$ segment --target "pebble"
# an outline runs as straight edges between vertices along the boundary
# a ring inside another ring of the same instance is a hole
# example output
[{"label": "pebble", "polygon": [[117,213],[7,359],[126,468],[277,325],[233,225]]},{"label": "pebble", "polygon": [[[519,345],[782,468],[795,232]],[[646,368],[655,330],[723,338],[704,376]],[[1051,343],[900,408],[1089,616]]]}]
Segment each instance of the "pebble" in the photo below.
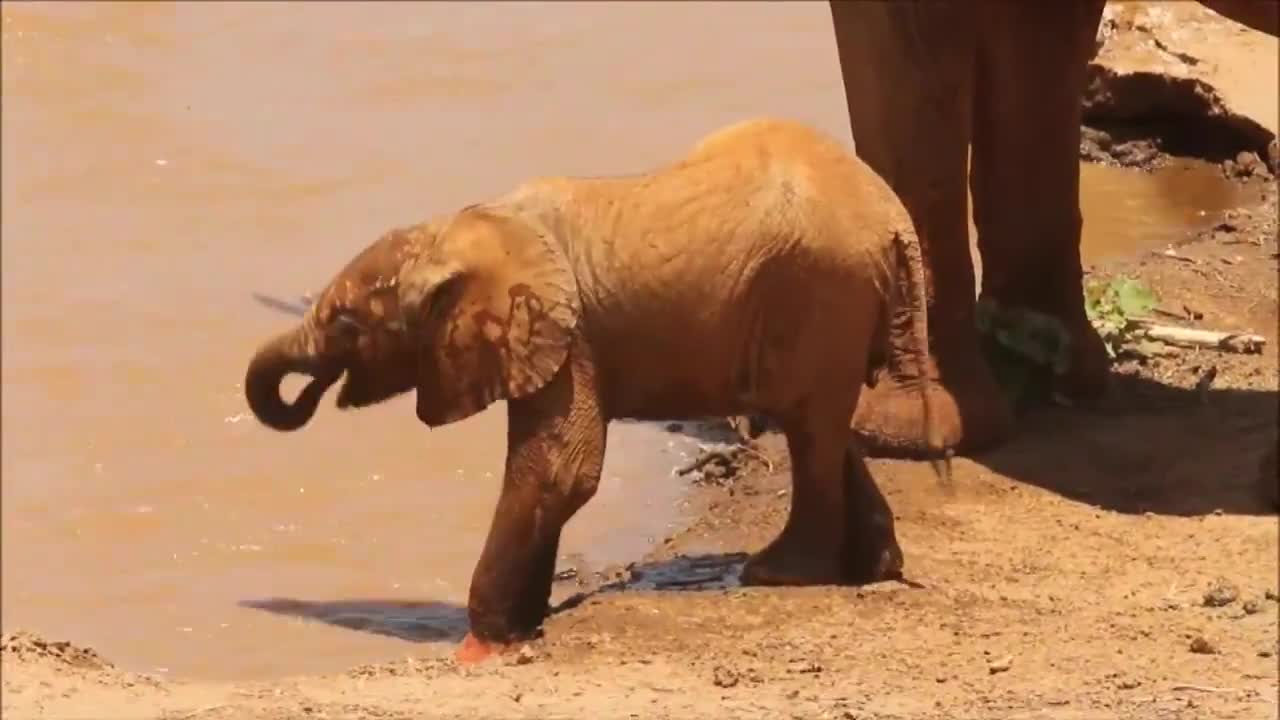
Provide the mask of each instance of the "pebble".
[{"label": "pebble", "polygon": [[1260,612],[1261,606],[1257,600],[1248,600],[1243,605],[1243,610],[1246,614],[1251,615]]},{"label": "pebble", "polygon": [[1005,672],[1011,669],[1013,659],[1011,655],[1006,657],[992,661],[988,665],[988,670],[989,674],[996,674]]},{"label": "pebble", "polygon": [[1203,604],[1207,607],[1223,607],[1236,601],[1239,596],[1238,588],[1232,583],[1224,578],[1219,578],[1214,581],[1206,592],[1203,597]]},{"label": "pebble", "polygon": [[515,659],[515,664],[520,665],[524,665],[532,663],[535,658],[535,653],[529,645],[523,645],[519,651]]},{"label": "pebble", "polygon": [[731,688],[737,685],[739,681],[738,675],[733,669],[722,666],[716,666],[713,671],[713,684],[718,687],[725,688]]},{"label": "pebble", "polygon": [[1217,646],[1203,636],[1197,636],[1189,643],[1189,648],[1192,653],[1208,655],[1216,655],[1219,651]]},{"label": "pebble", "polygon": [[1266,600],[1273,601],[1280,601],[1280,594],[1278,594],[1276,590],[1270,589],[1266,590],[1264,595]]},{"label": "pebble", "polygon": [[789,669],[794,673],[800,673],[804,674],[813,673],[820,673],[824,668],[815,661],[809,660],[792,663]]}]

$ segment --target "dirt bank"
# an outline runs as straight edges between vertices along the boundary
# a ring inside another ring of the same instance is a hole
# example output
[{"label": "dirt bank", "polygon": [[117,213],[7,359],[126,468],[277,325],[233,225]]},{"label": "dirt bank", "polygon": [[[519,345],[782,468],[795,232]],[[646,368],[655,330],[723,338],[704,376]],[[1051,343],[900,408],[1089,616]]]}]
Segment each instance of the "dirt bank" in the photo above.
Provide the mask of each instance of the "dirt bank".
[{"label": "dirt bank", "polygon": [[[315,718],[531,717],[1064,718],[1277,718],[1278,527],[1268,491],[1256,482],[1262,452],[1277,441],[1277,210],[1274,180],[1253,173],[1240,182],[1263,183],[1267,200],[1172,248],[1090,269],[1098,280],[1126,274],[1149,284],[1168,323],[1261,334],[1267,340],[1261,354],[1185,349],[1120,360],[1112,394],[1096,408],[1041,407],[1026,416],[1018,442],[978,458],[957,460],[955,494],[943,495],[924,464],[876,459],[871,467],[895,509],[909,580],[858,589],[744,589],[732,587],[742,552],[757,549],[777,531],[787,510],[787,463],[779,438],[766,432],[751,450],[710,465],[692,498],[698,518],[635,565],[605,576],[564,571],[557,596],[583,592],[547,621],[545,638],[504,664],[458,669],[440,645],[405,644],[403,657],[333,675],[239,684],[164,681],[120,670],[90,650],[17,631],[0,642],[4,718],[160,718],[193,720]],[[1166,150],[1154,144],[1155,163]]]}]

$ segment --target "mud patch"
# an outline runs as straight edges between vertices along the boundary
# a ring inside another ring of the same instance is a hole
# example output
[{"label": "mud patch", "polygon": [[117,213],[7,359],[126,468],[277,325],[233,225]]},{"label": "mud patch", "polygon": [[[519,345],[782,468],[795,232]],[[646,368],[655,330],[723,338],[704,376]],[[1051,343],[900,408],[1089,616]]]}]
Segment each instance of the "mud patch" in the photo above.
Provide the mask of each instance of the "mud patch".
[{"label": "mud patch", "polygon": [[1194,3],[1133,3],[1109,3],[1099,29],[1096,55],[1089,65],[1083,104],[1085,130],[1081,145],[1081,159],[1148,170],[1163,165],[1167,156],[1198,158],[1223,165],[1230,178],[1270,177],[1277,171],[1276,110],[1266,99],[1275,95],[1275,39],[1256,32],[1245,32]]},{"label": "mud patch", "polygon": [[0,640],[0,656],[6,660],[28,663],[42,663],[82,670],[97,671],[113,669],[113,665],[102,657],[94,649],[77,646],[67,641],[52,641],[26,631],[18,631],[4,634]]},{"label": "mud patch", "polygon": [[1275,134],[1252,119],[1229,110],[1211,85],[1199,80],[1146,72],[1120,73],[1097,62],[1089,67],[1089,79],[1083,99],[1085,129],[1082,134],[1081,159],[1120,166],[1153,169],[1165,165],[1167,156],[1198,158],[1216,163],[1229,163],[1230,176],[1244,179],[1256,176],[1271,177],[1276,170],[1274,156]]}]

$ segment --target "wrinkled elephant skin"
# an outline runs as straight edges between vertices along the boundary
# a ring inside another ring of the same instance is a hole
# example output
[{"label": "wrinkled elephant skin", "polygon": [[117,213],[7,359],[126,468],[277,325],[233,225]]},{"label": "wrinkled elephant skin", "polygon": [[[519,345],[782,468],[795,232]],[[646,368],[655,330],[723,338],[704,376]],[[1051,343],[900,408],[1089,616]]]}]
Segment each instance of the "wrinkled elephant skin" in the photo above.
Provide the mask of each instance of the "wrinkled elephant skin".
[{"label": "wrinkled elephant skin", "polygon": [[[471,634],[458,650],[459,660],[478,660],[535,632],[546,614],[561,528],[597,491],[609,420],[624,418],[647,420],[756,413],[775,419],[787,437],[793,468],[790,516],[778,537],[747,563],[742,576],[746,583],[795,585],[869,582],[899,574],[902,563],[890,509],[850,439],[849,426],[869,363],[894,308],[902,308],[920,365],[928,356],[923,260],[908,213],[886,183],[838,142],[796,122],[754,119],[704,137],[683,159],[649,174],[595,179],[545,178],[526,183],[508,195],[420,225],[391,231],[353,259],[309,310],[299,327],[266,343],[252,361],[246,382],[251,408],[265,424],[295,431],[313,414],[318,398],[308,395],[300,409],[280,400],[277,387],[285,372],[310,372],[321,390],[345,373],[339,407],[362,407],[416,388],[418,418],[430,427],[465,419],[498,400],[507,400],[508,442],[504,479],[491,527],[472,579],[469,602]],[[941,437],[931,419],[929,385],[918,385],[918,443],[939,449]]]},{"label": "wrinkled elephant skin", "polygon": [[[915,222],[926,259],[933,357],[930,366],[946,445],[958,451],[976,451],[998,445],[1013,432],[1012,414],[980,354],[974,319],[975,278],[969,254],[966,189],[970,190],[983,270],[982,296],[1005,306],[1022,306],[1058,317],[1073,336],[1072,363],[1058,390],[1082,400],[1105,391],[1109,363],[1104,348],[1084,314],[1080,253],[1079,148],[1083,83],[1104,4],[1102,0],[1059,2],[983,2],[932,0],[925,2],[830,2],[851,125],[858,154],[896,190]],[[889,454],[912,447],[919,413],[914,397],[914,364],[898,360],[912,345],[905,318],[894,318],[891,356],[862,397],[853,422],[869,451]],[[1275,36],[1279,3],[1262,0],[1205,0],[1204,5],[1225,16]]]},{"label": "wrinkled elephant skin", "polygon": [[[523,184],[508,195],[420,225],[387,233],[343,268],[296,329],[266,343],[251,362],[246,383],[252,409],[264,423],[285,431],[300,428],[315,410],[315,396],[299,409],[279,400],[278,385],[285,372],[312,373],[321,389],[346,374],[338,406],[363,407],[416,387],[418,419],[431,426],[464,419],[496,401],[507,400],[507,465],[492,526],[471,581],[471,635],[457,652],[461,660],[477,660],[536,631],[546,613],[561,528],[595,492],[604,458],[605,428],[612,419],[660,419],[759,412],[781,424],[792,459],[791,513],[780,535],[747,563],[743,582],[762,584],[864,583],[898,574],[902,563],[890,509],[849,438],[849,423],[875,343],[895,306],[908,307],[920,364],[927,358],[923,262],[909,216],[889,187],[844,147],[803,124],[764,119],[739,123],[704,138],[685,158],[654,173],[622,178],[545,178]],[[932,395],[923,383],[917,400],[927,405]]]}]

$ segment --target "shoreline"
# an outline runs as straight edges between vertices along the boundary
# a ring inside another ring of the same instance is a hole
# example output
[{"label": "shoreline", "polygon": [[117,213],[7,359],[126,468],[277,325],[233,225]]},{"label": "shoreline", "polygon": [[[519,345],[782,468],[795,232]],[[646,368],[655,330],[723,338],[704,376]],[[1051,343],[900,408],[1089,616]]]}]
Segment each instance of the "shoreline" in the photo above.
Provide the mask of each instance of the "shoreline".
[{"label": "shoreline", "polygon": [[[906,580],[853,588],[737,588],[737,567],[782,526],[789,487],[784,441],[769,431],[690,489],[688,523],[657,543],[641,560],[598,577],[561,579],[558,595],[579,594],[548,617],[542,637],[517,654],[479,667],[458,667],[450,657],[452,645],[406,645],[403,657],[333,673],[244,682],[171,681],[120,670],[91,650],[19,632],[6,634],[1,651],[5,717],[182,718],[186,720],[346,718],[646,716],[674,718],[775,715],[844,718],[967,718],[1026,716],[1048,712],[1057,717],[1262,717],[1276,710],[1279,605],[1274,560],[1279,550],[1275,510],[1257,496],[1257,458],[1275,433],[1277,307],[1230,289],[1262,287],[1268,299],[1276,293],[1275,192],[1264,206],[1231,212],[1225,220],[1178,247],[1179,261],[1153,251],[1109,264],[1096,277],[1130,274],[1150,283],[1166,303],[1195,305],[1203,327],[1262,332],[1268,341],[1261,355],[1189,350],[1117,363],[1114,388],[1102,406],[1086,410],[1043,406],[1024,418],[1025,432],[1010,445],[977,458],[955,458],[956,495],[943,495],[926,463],[872,458],[868,465],[892,505],[906,558]],[[1206,402],[1196,387],[1209,365],[1218,369]]]},{"label": "shoreline", "polygon": [[[868,465],[893,509],[907,580],[859,587],[745,588],[736,585],[739,564],[777,533],[787,513],[788,463],[782,438],[770,430],[706,466],[685,495],[681,524],[632,563],[584,573],[562,563],[543,637],[498,662],[461,668],[451,660],[453,641],[406,645],[397,657],[336,672],[239,682],[176,680],[122,670],[91,649],[7,628],[0,646],[4,717],[199,720],[326,718],[358,720],[436,717],[795,717],[869,720],[1015,718],[1275,718],[1280,684],[1277,487],[1259,484],[1261,454],[1277,443],[1278,272],[1275,88],[1246,88],[1205,75],[1248,68],[1268,46],[1228,44],[1238,30],[1162,4],[1145,19],[1138,4],[1108,9],[1089,96],[1080,159],[1147,171],[1166,163],[1188,129],[1222,134],[1188,150],[1221,168],[1225,177],[1265,194],[1259,205],[1239,208],[1176,243],[1093,264],[1086,279],[1138,278],[1156,293],[1158,314],[1171,325],[1264,336],[1261,353],[1177,346],[1135,348],[1115,364],[1111,392],[1092,408],[1041,405],[1021,418],[1019,436],[995,451],[955,459],[955,494],[943,493],[925,462],[869,458]],[[1224,122],[1204,123],[1177,114],[1196,82],[1208,82]],[[1125,125],[1125,117],[1153,108],[1180,119],[1162,124]],[[1156,82],[1138,83],[1148,61],[1162,68]],[[1168,47],[1212,62],[1173,62]],[[1270,146],[1258,147],[1258,129],[1270,127]]]}]

